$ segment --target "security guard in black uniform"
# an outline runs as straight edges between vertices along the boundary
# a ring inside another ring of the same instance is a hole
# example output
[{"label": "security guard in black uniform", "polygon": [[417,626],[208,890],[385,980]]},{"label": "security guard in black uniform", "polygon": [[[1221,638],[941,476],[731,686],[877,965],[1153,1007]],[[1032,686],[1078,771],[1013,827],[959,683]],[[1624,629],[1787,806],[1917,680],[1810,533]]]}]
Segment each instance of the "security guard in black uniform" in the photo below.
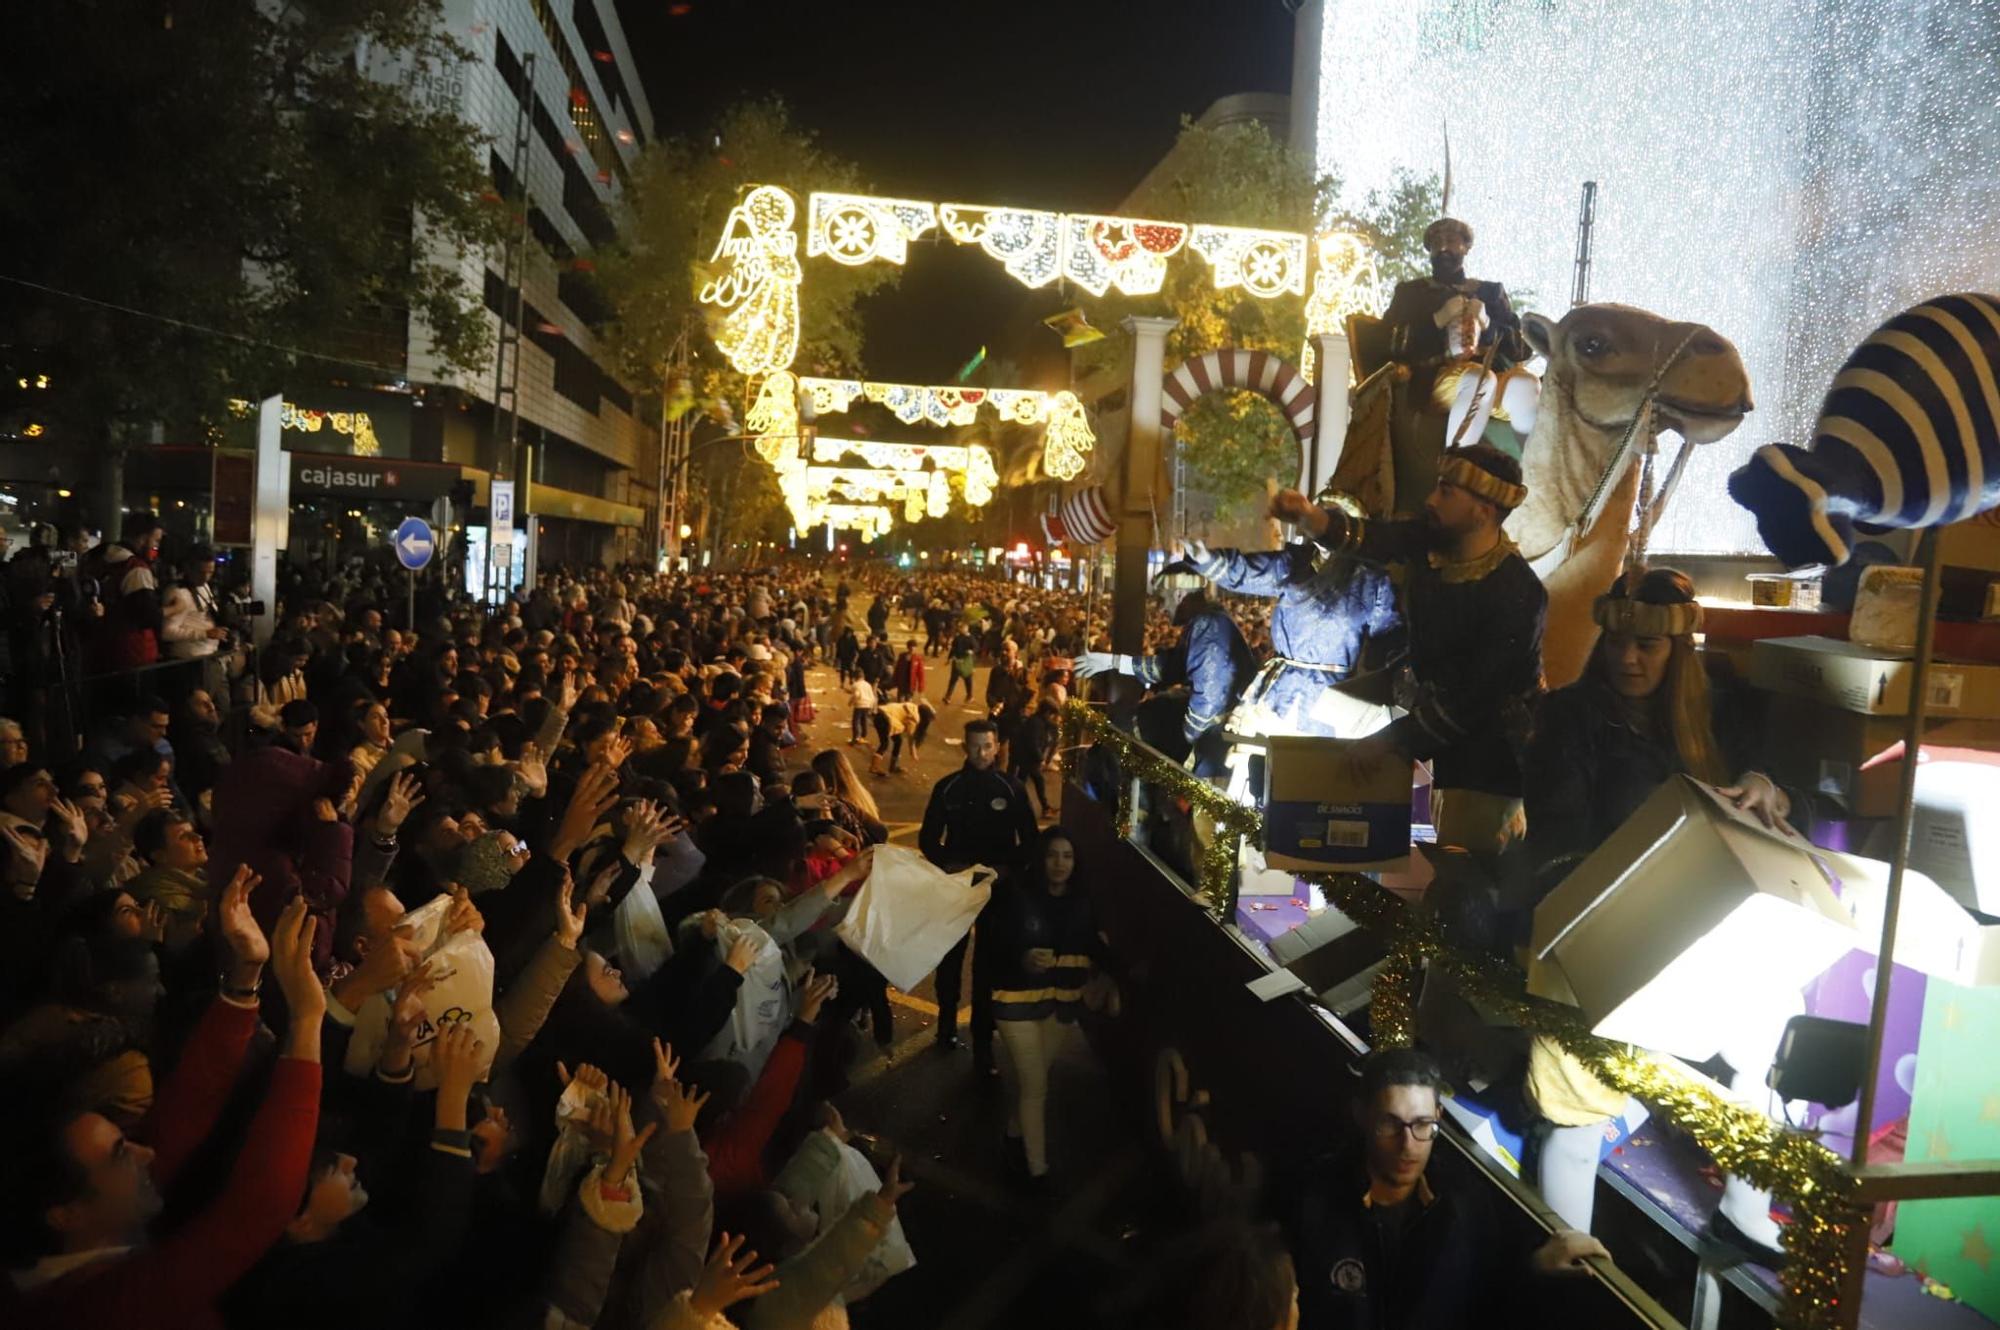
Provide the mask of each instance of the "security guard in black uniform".
[{"label": "security guard in black uniform", "polygon": [[[1037,823],[1022,784],[995,768],[999,735],[992,721],[981,719],[967,723],[964,735],[964,767],[939,781],[932,791],[918,838],[921,851],[931,862],[952,873],[979,863],[1000,873],[987,908],[991,909],[1037,838]],[[936,972],[938,1048],[947,1052],[958,1047],[957,1020],[964,956],[973,935],[969,934],[945,955]],[[995,1074],[991,1042],[994,1031],[988,977],[977,946],[973,956],[972,1040],[976,1064],[982,1073]]]}]

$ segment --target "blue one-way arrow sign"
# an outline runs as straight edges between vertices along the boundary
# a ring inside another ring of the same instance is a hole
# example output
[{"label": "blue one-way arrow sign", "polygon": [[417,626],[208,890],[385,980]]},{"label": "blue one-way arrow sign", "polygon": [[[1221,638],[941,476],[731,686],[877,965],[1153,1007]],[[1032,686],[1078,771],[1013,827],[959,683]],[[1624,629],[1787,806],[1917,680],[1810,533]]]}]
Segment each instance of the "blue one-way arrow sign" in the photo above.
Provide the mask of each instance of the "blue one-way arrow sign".
[{"label": "blue one-way arrow sign", "polygon": [[391,539],[399,560],[404,567],[414,572],[423,569],[432,558],[435,546],[434,534],[430,525],[420,517],[410,517],[400,524]]}]

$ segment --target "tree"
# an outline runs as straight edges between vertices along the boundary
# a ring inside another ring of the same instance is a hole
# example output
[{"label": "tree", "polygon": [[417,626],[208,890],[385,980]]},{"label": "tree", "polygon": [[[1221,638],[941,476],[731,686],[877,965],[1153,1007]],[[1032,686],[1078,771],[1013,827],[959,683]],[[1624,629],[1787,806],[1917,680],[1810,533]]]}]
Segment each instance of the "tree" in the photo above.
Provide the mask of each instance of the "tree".
[{"label": "tree", "polygon": [[[1315,174],[1309,159],[1290,150],[1256,121],[1206,127],[1185,121],[1174,148],[1123,208],[1129,215],[1311,233],[1332,208],[1338,182]],[[1216,290],[1209,266],[1189,254],[1169,263],[1164,287],[1156,296],[1134,297],[1112,294],[1090,306],[1091,322],[1109,332],[1131,314],[1166,314],[1179,321],[1167,339],[1167,365],[1226,346],[1266,350],[1296,361],[1305,336],[1303,296],[1255,299],[1238,290]],[[1209,496],[1224,514],[1241,512],[1261,501],[1265,477],[1292,475],[1298,466],[1297,444],[1281,414],[1261,398],[1240,394],[1208,394],[1183,415],[1175,431],[1188,465],[1190,486]],[[1120,331],[1080,353],[1080,368],[1089,373],[1129,357],[1129,338]]]},{"label": "tree", "polygon": [[270,392],[296,371],[402,378],[406,318],[422,319],[444,359],[470,371],[486,363],[488,334],[480,292],[468,285],[458,256],[483,253],[504,225],[477,130],[458,116],[455,97],[427,95],[452,83],[469,52],[445,35],[442,0],[377,5],[361,0],[293,0],[286,4],[169,5],[159,0],[93,0],[73,5],[28,5],[9,15],[7,43],[0,43],[0,120],[10,126],[0,168],[0,328],[7,329],[9,374],[31,369],[50,383],[35,403],[52,443],[109,447],[154,424],[192,434],[223,418],[228,399]]},{"label": "tree", "polygon": [[1419,279],[1430,274],[1428,255],[1423,243],[1424,229],[1444,214],[1441,181],[1435,173],[1423,176],[1398,167],[1387,190],[1370,190],[1360,208],[1335,215],[1335,224],[1346,226],[1369,241],[1377,257],[1378,272],[1385,291],[1401,281]]},{"label": "tree", "polygon": [[[614,321],[603,331],[606,345],[634,384],[656,384],[684,333],[702,328],[705,307],[697,303],[696,269],[710,260],[732,209],[754,185],[773,184],[789,190],[799,205],[798,230],[804,231],[806,200],[812,191],[867,192],[859,167],[822,149],[812,133],[796,125],[783,101],[774,99],[741,103],[724,111],[708,131],[658,141],[648,147],[632,177],[631,222],[620,245],[600,256],[599,283],[615,309]],[[829,262],[812,262],[807,273],[800,308],[801,340],[794,368],[800,374],[849,375],[859,368],[863,324],[855,304],[862,296],[896,280],[901,271],[888,263],[851,267]],[[691,338],[702,395],[719,396],[743,409],[750,385],[726,363],[705,336]]]}]

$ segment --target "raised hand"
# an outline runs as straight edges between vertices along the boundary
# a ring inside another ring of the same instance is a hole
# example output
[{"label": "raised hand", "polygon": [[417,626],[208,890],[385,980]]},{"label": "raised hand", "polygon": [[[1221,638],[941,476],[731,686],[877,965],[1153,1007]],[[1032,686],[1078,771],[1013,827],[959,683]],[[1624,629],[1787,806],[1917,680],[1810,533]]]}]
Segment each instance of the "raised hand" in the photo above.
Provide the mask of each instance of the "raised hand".
[{"label": "raised hand", "polygon": [[71,843],[79,846],[85,843],[89,834],[88,818],[80,807],[67,799],[57,798],[51,802],[50,812],[55,824],[52,829],[55,834]]},{"label": "raised hand", "polygon": [[168,923],[168,918],[165,911],[157,900],[147,901],[143,909],[141,919],[141,936],[147,941],[157,944],[165,940]]},{"label": "raised hand", "polygon": [[735,937],[724,960],[724,964],[741,975],[745,974],[760,952],[760,945],[754,932],[745,931]]},{"label": "raised hand", "polygon": [[464,1130],[467,1100],[480,1072],[483,1043],[477,1039],[469,1024],[455,1024],[441,1033],[432,1045],[430,1065],[437,1079],[436,1125],[447,1130]]},{"label": "raised hand", "polygon": [[832,975],[817,976],[808,970],[797,1020],[809,1025],[816,1023],[823,1005],[838,993],[838,979]]},{"label": "raised hand", "polygon": [[546,763],[537,744],[530,741],[524,744],[520,756],[514,764],[515,771],[526,785],[530,794],[538,798],[546,793],[548,781]]},{"label": "raised hand", "polygon": [[585,843],[596,824],[617,802],[617,777],[612,768],[600,764],[589,767],[579,778],[575,792],[565,810],[551,849],[557,859],[566,859]]},{"label": "raised hand", "polygon": [[448,885],[448,890],[454,901],[447,914],[444,930],[446,934],[454,934],[463,931],[470,931],[483,935],[484,923],[483,916],[472,901],[468,892],[463,886],[453,883]]},{"label": "raised hand", "polygon": [[424,995],[435,985],[436,978],[426,966],[410,974],[397,989],[397,997],[391,1009],[388,1033],[378,1064],[381,1070],[398,1077],[407,1068],[425,1019]]},{"label": "raised hand", "polygon": [[574,878],[569,868],[563,865],[557,900],[555,939],[559,945],[572,951],[576,950],[584,933],[588,907],[582,903],[573,903],[574,891]]},{"label": "raised hand", "polygon": [[421,782],[417,776],[409,772],[399,772],[391,777],[385,798],[376,818],[376,832],[381,837],[386,838],[395,836],[411,812],[425,800]]},{"label": "raised hand", "polygon": [[902,1159],[899,1155],[891,1161],[884,1177],[883,1185],[876,1194],[885,1205],[892,1210],[904,1196],[914,1189],[914,1183],[903,1181],[901,1177]]},{"label": "raised hand", "polygon": [[756,1251],[743,1252],[744,1236],[719,1233],[717,1243],[690,1297],[690,1308],[703,1320],[719,1317],[728,1308],[742,1301],[764,1295],[779,1287],[779,1281],[772,1277],[776,1268],[769,1263],[759,1266]]},{"label": "raised hand", "polygon": [[596,905],[607,901],[612,886],[623,871],[624,865],[622,861],[614,858],[612,862],[600,869],[589,884],[586,893],[586,905]]},{"label": "raised hand", "polygon": [[332,800],[325,798],[319,798],[313,801],[312,809],[315,817],[318,821],[328,823],[339,821],[339,815]]},{"label": "raised hand", "polygon": [[317,921],[308,913],[303,897],[295,897],[278,920],[270,947],[273,957],[272,969],[290,1012],[286,1056],[317,1062],[319,1056],[319,1034],[327,1003],[326,995],[313,968],[313,940]]},{"label": "raised hand", "polygon": [[239,865],[222,894],[217,909],[217,930],[230,954],[232,971],[232,987],[253,988],[263,967],[271,959],[271,946],[250,910],[249,896],[261,883],[261,878],[246,865]]},{"label": "raised hand", "polygon": [[653,1043],[655,1062],[655,1078],[651,1093],[668,1134],[693,1130],[701,1112],[709,1098],[709,1093],[692,1094],[677,1078],[679,1062],[674,1056],[671,1047],[654,1038]]},{"label": "raised hand", "polygon": [[605,743],[603,762],[614,771],[623,766],[634,750],[634,745],[630,739],[621,734],[612,736]]},{"label": "raised hand", "polygon": [[631,1112],[631,1094],[615,1083],[609,1087],[607,1104],[610,1112],[612,1130],[611,1156],[603,1171],[604,1183],[617,1188],[624,1184],[645,1145],[657,1131],[660,1124],[652,1121],[635,1133]]}]

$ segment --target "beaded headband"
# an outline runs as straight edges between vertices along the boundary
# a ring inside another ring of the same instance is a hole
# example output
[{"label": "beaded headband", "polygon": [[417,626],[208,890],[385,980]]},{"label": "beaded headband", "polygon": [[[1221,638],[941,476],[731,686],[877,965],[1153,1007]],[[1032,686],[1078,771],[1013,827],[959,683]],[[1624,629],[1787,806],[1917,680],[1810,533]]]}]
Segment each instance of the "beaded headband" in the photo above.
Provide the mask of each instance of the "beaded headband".
[{"label": "beaded headband", "polygon": [[1441,478],[1511,511],[1525,501],[1528,491],[1524,485],[1509,482],[1485,470],[1466,457],[1448,454],[1438,467]]},{"label": "beaded headband", "polygon": [[1645,637],[1668,637],[1687,636],[1701,629],[1704,619],[1702,606],[1692,601],[1667,604],[1638,601],[1606,594],[1598,597],[1593,604],[1593,620],[1605,632]]}]

